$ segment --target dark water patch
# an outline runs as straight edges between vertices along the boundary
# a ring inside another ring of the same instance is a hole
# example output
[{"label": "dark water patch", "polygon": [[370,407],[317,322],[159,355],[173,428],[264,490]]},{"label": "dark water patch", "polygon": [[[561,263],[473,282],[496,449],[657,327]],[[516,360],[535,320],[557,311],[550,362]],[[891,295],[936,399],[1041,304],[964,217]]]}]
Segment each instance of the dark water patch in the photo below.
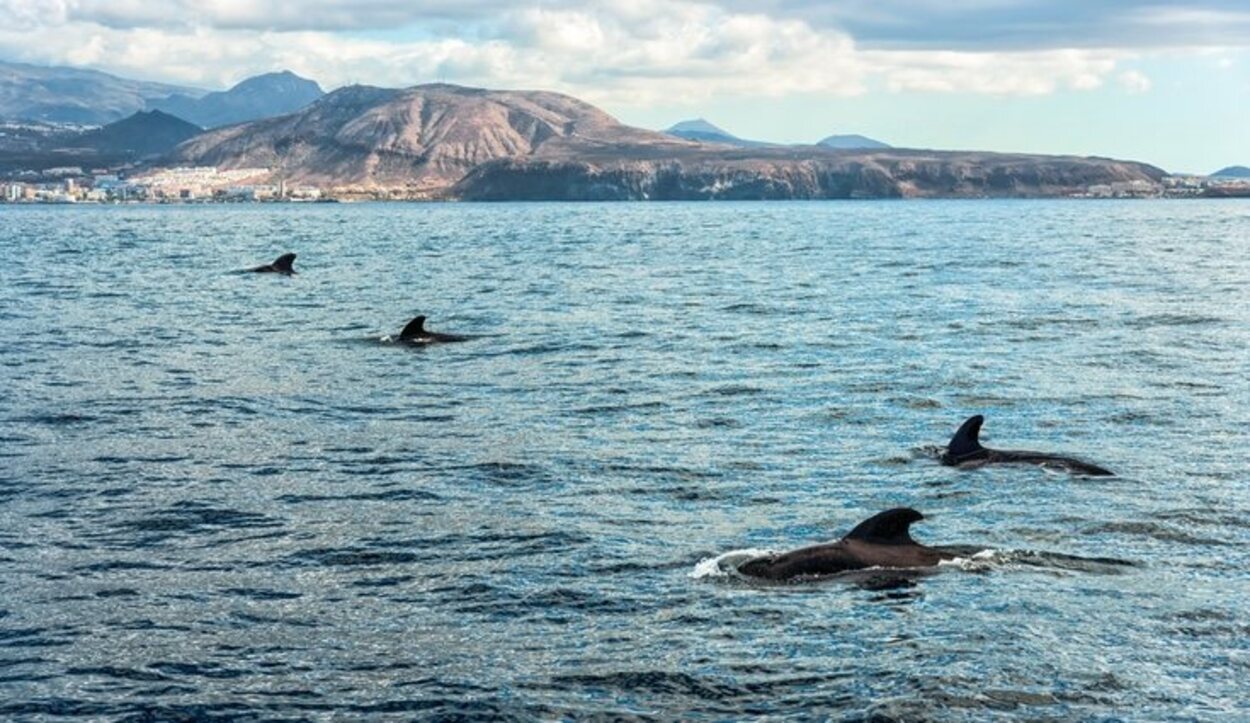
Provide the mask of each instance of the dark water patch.
[{"label": "dark water patch", "polygon": [[731,495],[723,491],[692,485],[657,485],[653,486],[622,487],[619,491],[625,494],[649,496],[656,496],[684,502],[713,501],[732,499]]},{"label": "dark water patch", "polygon": [[282,526],[281,522],[267,515],[220,507],[215,507],[196,501],[183,501],[174,504],[158,513],[119,524],[120,529],[144,534],[144,538],[138,544],[152,544],[172,537],[262,528],[273,528]]},{"label": "dark water patch", "polygon": [[56,427],[91,424],[102,420],[98,417],[86,414],[65,412],[67,413],[44,413],[10,417],[9,422],[16,424],[29,424]]},{"label": "dark water patch", "polygon": [[1117,521],[1104,523],[1085,528],[1083,532],[1087,534],[1111,534],[1149,537],[1163,542],[1202,546],[1222,546],[1228,543],[1220,539],[1196,536],[1184,531],[1165,525],[1144,521]]},{"label": "dark water patch", "polygon": [[533,591],[518,592],[481,584],[453,588],[440,588],[430,592],[449,596],[455,600],[450,603],[457,612],[470,615],[479,615],[496,620],[521,619],[539,619],[556,624],[572,624],[582,619],[584,615],[628,615],[638,612],[638,603],[618,595],[611,596],[568,588],[556,588]]},{"label": "dark water patch", "polygon": [[192,460],[191,456],[181,455],[155,456],[125,456],[101,455],[92,459],[92,461],[104,464],[113,464],[117,465],[126,464],[175,464]]},{"label": "dark water patch", "polygon": [[353,587],[366,588],[380,588],[400,586],[416,579],[413,575],[400,575],[377,578],[359,579],[349,584]]},{"label": "dark water patch", "polygon": [[501,462],[489,462],[460,466],[439,468],[443,471],[458,470],[468,479],[478,483],[502,487],[519,487],[546,486],[554,484],[558,481],[550,469],[542,465],[535,464],[499,461]]},{"label": "dark water patch", "polygon": [[72,667],[65,670],[66,675],[77,676],[98,677],[110,680],[123,680],[141,682],[163,682],[171,679],[167,676],[160,673],[114,666],[101,666],[97,667]]},{"label": "dark water patch", "polygon": [[652,401],[628,404],[610,405],[592,405],[573,409],[570,413],[592,416],[616,414],[615,413],[665,409],[669,406],[666,402]]},{"label": "dark water patch", "polygon": [[331,548],[300,551],[288,557],[289,562],[298,566],[311,565],[333,567],[366,567],[406,565],[434,559],[436,554],[423,555],[407,552],[385,551],[357,548]]},{"label": "dark water patch", "polygon": [[112,588],[114,589],[99,590],[94,593],[95,597],[104,599],[117,598],[129,598],[140,597],[141,595],[138,591],[130,588]]},{"label": "dark water patch", "polygon": [[728,417],[713,417],[701,419],[695,422],[696,428],[703,429],[737,429],[742,427],[743,423],[736,419]]},{"label": "dark water patch", "polygon": [[1060,553],[1026,550],[996,551],[992,559],[994,563],[1023,565],[1033,567],[1096,574],[1122,574],[1132,568],[1140,567],[1140,563],[1129,560],[1111,557],[1080,556]]},{"label": "dark water patch", "polygon": [[1190,326],[1206,326],[1224,323],[1226,320],[1220,317],[1197,314],[1176,314],[1167,313],[1142,316],[1127,320],[1123,324],[1126,328],[1137,329],[1145,329],[1157,327]]},{"label": "dark water patch", "polygon": [[764,388],[752,385],[740,384],[732,384],[715,387],[701,392],[696,396],[705,397],[733,397],[757,395],[766,392]]},{"label": "dark water patch", "polygon": [[301,593],[259,588],[229,588],[221,591],[224,595],[243,598],[260,601],[287,600],[299,599],[304,596]]},{"label": "dark water patch", "polygon": [[401,489],[378,492],[366,492],[337,495],[309,494],[291,494],[275,497],[276,501],[292,504],[333,501],[372,501],[383,502],[416,501],[428,502],[441,501],[442,497],[434,493],[422,490]]}]

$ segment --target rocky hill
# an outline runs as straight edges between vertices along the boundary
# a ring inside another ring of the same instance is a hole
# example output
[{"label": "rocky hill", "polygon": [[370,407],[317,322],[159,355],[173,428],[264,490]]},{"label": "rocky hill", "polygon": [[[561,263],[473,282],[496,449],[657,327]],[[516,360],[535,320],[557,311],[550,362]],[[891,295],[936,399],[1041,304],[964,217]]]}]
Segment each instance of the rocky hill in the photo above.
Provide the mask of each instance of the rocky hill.
[{"label": "rocky hill", "polygon": [[647,149],[617,149],[615,155],[511,158],[494,161],[478,167],[455,186],[452,195],[468,200],[626,200],[787,199],[1038,197],[1063,196],[1081,192],[1093,185],[1142,181],[1157,184],[1166,174],[1160,169],[1143,164],[1105,159],[1006,154],[897,150],[842,151],[812,147],[656,154]]},{"label": "rocky hill", "polygon": [[248,78],[226,91],[210,93],[198,98],[184,95],[176,95],[149,103],[150,107],[184,119],[205,128],[212,128],[287,114],[304,107],[321,97],[324,93],[318,84],[288,71],[282,71]]},{"label": "rocky hill", "polygon": [[275,179],[326,186],[400,190],[408,196],[496,200],[775,198],[1013,197],[1066,195],[1085,191],[1089,186],[1137,181],[1157,184],[1165,172],[1145,164],[1096,158],[884,149],[842,150],[819,146],[774,146],[741,148],[692,142],[661,133],[629,127],[587,103],[558,93],[495,91],[434,84],[399,90],[354,86],[337,90],[294,114],[207,132],[178,147],[170,162],[234,168],[268,167]]},{"label": "rocky hill", "polygon": [[476,166],[497,159],[598,148],[621,143],[682,147],[694,145],[657,133],[627,127],[589,104],[559,93],[490,91],[443,84],[429,84],[401,90],[352,85],[329,94],[295,114],[207,132],[178,148],[173,161],[225,168],[270,167],[276,175],[293,182],[383,188],[403,187],[420,191],[447,190]]}]

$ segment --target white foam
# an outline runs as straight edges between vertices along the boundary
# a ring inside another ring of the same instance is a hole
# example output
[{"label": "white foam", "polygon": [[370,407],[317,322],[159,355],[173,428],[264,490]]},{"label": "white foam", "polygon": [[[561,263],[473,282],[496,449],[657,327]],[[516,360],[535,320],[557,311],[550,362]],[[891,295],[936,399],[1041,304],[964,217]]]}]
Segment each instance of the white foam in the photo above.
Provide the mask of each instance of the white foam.
[{"label": "white foam", "polygon": [[751,548],[726,552],[712,558],[707,558],[696,564],[693,570],[689,573],[689,577],[695,579],[729,577],[734,570],[747,561],[776,554],[774,550]]},{"label": "white foam", "polygon": [[999,551],[990,549],[986,549],[976,553],[968,557],[957,557],[947,560],[943,560],[939,561],[938,566],[943,567],[947,566],[954,567],[964,570],[979,570],[984,569],[995,562],[999,561]]}]

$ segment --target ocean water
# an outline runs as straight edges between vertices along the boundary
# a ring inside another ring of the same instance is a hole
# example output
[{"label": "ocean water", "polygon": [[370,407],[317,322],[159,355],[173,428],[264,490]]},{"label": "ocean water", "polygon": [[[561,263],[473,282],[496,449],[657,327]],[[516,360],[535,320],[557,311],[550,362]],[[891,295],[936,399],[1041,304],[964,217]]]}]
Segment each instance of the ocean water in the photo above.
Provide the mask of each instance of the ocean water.
[{"label": "ocean water", "polygon": [[[1250,717],[1250,434],[1250,202],[938,202],[0,208],[0,719],[424,719],[1243,720]],[[756,584],[733,573],[734,559],[836,538],[871,513],[911,505],[928,517],[912,531],[924,543],[966,546],[968,557],[918,575],[865,574],[797,585]],[[1086,478],[1015,465],[959,471],[932,458],[966,416],[984,413],[986,445],[1067,453],[1116,470],[1116,478]],[[419,312],[431,329],[475,335],[467,342],[414,348],[386,341]],[[238,272],[297,251],[297,277]]]}]

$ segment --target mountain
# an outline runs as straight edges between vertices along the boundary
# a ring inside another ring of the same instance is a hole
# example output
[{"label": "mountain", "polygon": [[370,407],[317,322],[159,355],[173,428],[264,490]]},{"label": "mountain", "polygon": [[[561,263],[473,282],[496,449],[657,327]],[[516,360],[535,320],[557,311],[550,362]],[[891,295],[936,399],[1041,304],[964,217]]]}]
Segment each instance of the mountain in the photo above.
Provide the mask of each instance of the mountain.
[{"label": "mountain", "polygon": [[1250,167],[1242,166],[1229,166],[1210,174],[1210,177],[1217,178],[1250,178]]},{"label": "mountain", "polygon": [[627,127],[595,107],[571,97],[551,92],[494,91],[443,84],[428,84],[400,90],[353,85],[334,91],[304,109],[288,115],[210,131],[178,147],[174,161],[228,168],[267,167],[289,181],[374,188],[403,188],[420,192],[447,189],[477,165],[492,160],[571,148],[600,148],[622,143],[684,147],[692,144],[654,132]]},{"label": "mountain", "polygon": [[164,112],[154,110],[138,112],[124,119],[87,132],[81,135],[76,145],[92,149],[99,154],[111,156],[124,156],[136,159],[168,153],[181,143],[203,132],[200,127]]},{"label": "mountain", "polygon": [[24,127],[28,132],[24,134],[10,134],[8,124],[0,134],[6,142],[0,143],[0,171],[41,170],[54,167],[75,166],[87,168],[120,166],[166,154],[179,144],[203,132],[199,127],[159,111],[140,111],[128,117],[99,128],[84,129],[41,125]]},{"label": "mountain", "polygon": [[301,77],[289,71],[282,71],[248,78],[226,91],[209,93],[198,97],[177,95],[152,102],[149,107],[174,115],[206,128],[212,128],[283,115],[301,109],[325,94],[316,82]]},{"label": "mountain", "polygon": [[725,199],[914,197],[1059,196],[1085,192],[1092,185],[1123,183],[1152,188],[1165,176],[1162,170],[1144,164],[1098,158],[885,149],[842,150],[818,146],[739,147],[692,142],[661,133],[629,127],[587,103],[559,93],[485,90],[435,83],[399,90],[360,86],[343,87],[290,115],[209,131],[177,147],[169,162],[232,168],[270,168],[272,180],[384,192],[391,196],[480,200]]},{"label": "mountain", "polygon": [[818,145],[830,148],[841,149],[887,149],[893,147],[888,144],[857,134],[848,134],[844,135],[831,135],[819,141]]},{"label": "mountain", "polygon": [[743,139],[733,135],[704,119],[700,118],[680,122],[666,129],[664,133],[686,140],[703,143],[717,143],[743,147],[760,147],[773,145],[768,143]]},{"label": "mountain", "polygon": [[46,67],[0,61],[0,118],[92,125],[99,125],[123,118],[147,107],[150,102],[178,94],[194,97],[204,94],[201,90],[164,84],[129,80],[98,71],[64,67]]}]

